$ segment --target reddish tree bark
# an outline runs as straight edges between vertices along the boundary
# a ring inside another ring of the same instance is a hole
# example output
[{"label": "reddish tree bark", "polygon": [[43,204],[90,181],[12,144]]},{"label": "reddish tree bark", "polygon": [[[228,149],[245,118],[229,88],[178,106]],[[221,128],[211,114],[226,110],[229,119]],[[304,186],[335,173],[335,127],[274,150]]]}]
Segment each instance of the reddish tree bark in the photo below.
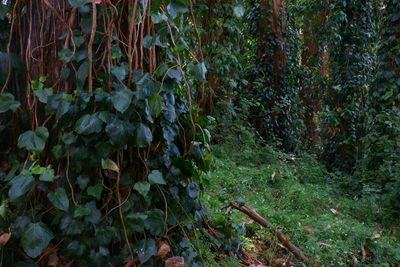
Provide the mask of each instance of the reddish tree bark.
[{"label": "reddish tree bark", "polygon": [[58,38],[67,31],[70,14],[70,8],[67,0],[29,0],[18,8],[26,7],[26,16],[19,16],[18,28],[15,29],[14,36],[19,37],[19,45],[18,52],[26,67],[26,77],[28,81],[34,80],[38,80],[41,75],[46,75],[48,83],[56,87],[60,80],[62,63],[58,59],[58,53],[63,47],[63,41]]},{"label": "reddish tree bark", "polygon": [[318,79],[313,75],[317,71],[321,77],[328,75],[329,69],[329,60],[327,51],[318,43],[319,37],[318,30],[326,27],[327,22],[325,10],[321,9],[318,13],[312,15],[310,14],[304,24],[303,31],[303,37],[305,49],[302,52],[301,59],[301,63],[310,69],[308,80],[312,82],[304,86],[300,94],[301,99],[305,108],[305,112],[303,116],[303,120],[306,127],[306,134],[311,146],[315,146],[318,141],[318,129],[319,127],[318,122],[315,117],[321,109],[321,100],[320,96],[322,88],[319,84],[314,82]]},{"label": "reddish tree bark", "polygon": [[[284,0],[261,0],[260,5],[258,26],[260,34],[258,41],[258,49],[257,54],[259,59],[263,57],[269,51],[265,51],[265,40],[272,37],[274,40],[272,55],[267,58],[267,60],[273,67],[273,72],[272,70],[274,90],[278,93],[280,90],[280,85],[282,70],[286,62],[286,56],[284,35],[285,29],[285,19],[286,13]],[[274,36],[268,36],[269,31]]]}]

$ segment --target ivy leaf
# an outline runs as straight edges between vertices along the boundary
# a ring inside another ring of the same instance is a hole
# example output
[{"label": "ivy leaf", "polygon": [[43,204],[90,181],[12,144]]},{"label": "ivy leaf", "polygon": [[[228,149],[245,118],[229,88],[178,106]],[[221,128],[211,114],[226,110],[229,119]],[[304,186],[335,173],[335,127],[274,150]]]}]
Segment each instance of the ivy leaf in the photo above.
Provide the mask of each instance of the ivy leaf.
[{"label": "ivy leaf", "polygon": [[130,122],[126,122],[121,120],[115,119],[112,123],[108,124],[105,130],[112,144],[118,146],[123,146],[128,143],[132,133],[134,132],[134,127]]},{"label": "ivy leaf", "polygon": [[163,179],[163,174],[158,170],[153,170],[149,175],[148,177],[150,184],[155,184],[166,185],[166,182],[164,178]]},{"label": "ivy leaf", "polygon": [[107,124],[113,122],[111,121],[116,120],[116,115],[110,112],[106,111],[100,111],[98,114],[98,115],[100,119],[101,120],[105,123]]},{"label": "ivy leaf", "polygon": [[89,186],[87,189],[87,194],[90,196],[92,196],[99,200],[101,199],[101,195],[103,190],[103,186],[99,183],[94,186]]},{"label": "ivy leaf", "polygon": [[83,36],[74,36],[74,38],[73,36],[76,47],[80,47],[85,41],[85,37]]},{"label": "ivy leaf", "polygon": [[178,82],[180,82],[182,79],[182,73],[180,69],[170,69],[167,73],[168,77],[169,77],[176,80]]},{"label": "ivy leaf", "polygon": [[77,140],[77,136],[75,135],[71,132],[66,132],[68,133],[64,133],[61,137],[61,141],[66,145],[70,145],[76,142]]},{"label": "ivy leaf", "polygon": [[85,204],[85,208],[90,210],[90,215],[85,218],[85,221],[95,224],[98,223],[101,217],[101,212],[97,209],[95,201],[88,202],[90,203]]},{"label": "ivy leaf", "polygon": [[233,8],[233,12],[236,18],[240,18],[243,17],[245,11],[243,6],[240,4],[237,5]]},{"label": "ivy leaf", "polygon": [[74,218],[79,218],[89,216],[91,214],[91,210],[89,208],[78,205],[78,207],[77,205],[74,211]]},{"label": "ivy leaf", "polygon": [[195,79],[199,81],[203,81],[206,80],[206,76],[207,70],[204,63],[205,62],[198,64],[191,64],[189,67],[191,72]]},{"label": "ivy leaf", "polygon": [[110,94],[110,98],[113,105],[116,110],[122,113],[124,113],[129,107],[132,101],[133,93],[133,92],[127,89],[123,88],[124,89],[119,89],[115,91],[114,91]]},{"label": "ivy leaf", "polygon": [[10,201],[13,201],[19,197],[22,196],[28,192],[33,188],[34,184],[34,180],[33,176],[20,174],[12,179],[9,184],[11,185],[8,194]]},{"label": "ivy leaf", "polygon": [[192,142],[190,149],[190,152],[191,154],[197,161],[202,162],[204,161],[204,155],[203,151],[200,146],[200,143],[198,142]]},{"label": "ivy leaf", "polygon": [[139,241],[134,245],[134,249],[138,256],[140,263],[142,264],[148,261],[151,257],[156,256],[157,252],[157,248],[156,241],[153,239],[144,239]]},{"label": "ivy leaf", "polygon": [[62,67],[61,74],[62,75],[60,75],[63,80],[67,80],[69,77],[71,72],[70,68],[64,67],[63,69]]},{"label": "ivy leaf", "polygon": [[0,218],[5,219],[3,220],[7,219],[8,211],[9,213],[9,208],[8,204],[9,204],[8,200],[4,200],[1,202],[0,209]]},{"label": "ivy leaf", "polygon": [[45,170],[47,168],[43,167],[39,166],[41,165],[34,165],[34,166],[30,168],[30,173],[34,175],[38,175],[42,174]]},{"label": "ivy leaf", "polygon": [[112,59],[118,59],[122,57],[122,52],[119,46],[115,45],[114,46],[113,45],[111,50],[112,54]]},{"label": "ivy leaf", "polygon": [[38,136],[44,140],[48,140],[47,139],[49,135],[49,133],[46,127],[41,127],[43,126],[36,128],[35,132],[37,136]]},{"label": "ivy leaf", "polygon": [[155,83],[152,79],[148,73],[146,73],[140,80],[136,82],[136,95],[137,99],[142,99],[142,100],[146,99],[153,93],[157,92],[156,84]]},{"label": "ivy leaf", "polygon": [[150,190],[150,184],[147,182],[137,182],[136,184],[135,182],[134,189],[137,191],[144,197],[146,197],[148,193]]},{"label": "ivy leaf", "polygon": [[154,45],[155,45],[155,37],[151,36],[145,36],[143,39],[143,47],[145,48],[149,48]]},{"label": "ivy leaf", "polygon": [[146,214],[142,213],[129,213],[126,217],[127,223],[127,227],[133,232],[143,232],[144,230],[144,222],[147,218],[148,217]]},{"label": "ivy leaf", "polygon": [[99,133],[102,129],[102,122],[97,115],[98,114],[87,114],[83,116],[76,122],[75,126],[75,130],[78,134],[87,135],[95,133]]},{"label": "ivy leaf", "polygon": [[151,131],[145,124],[141,123],[140,123],[135,132],[135,145],[140,148],[143,148],[148,146],[152,143],[153,139],[153,136]]},{"label": "ivy leaf", "polygon": [[195,199],[199,196],[199,194],[200,190],[198,185],[197,184],[197,183],[192,182],[194,183],[190,183],[187,187],[187,191],[190,198]]},{"label": "ivy leaf", "polygon": [[62,50],[58,52],[58,56],[61,61],[65,64],[70,62],[72,60],[73,54],[72,50],[71,50],[67,48],[66,49],[62,49]]},{"label": "ivy leaf", "polygon": [[151,234],[156,236],[160,236],[164,234],[166,230],[166,228],[164,212],[158,209],[154,209],[148,212],[145,214],[149,217],[145,220],[145,228],[150,231]]},{"label": "ivy leaf", "polygon": [[89,182],[89,178],[86,176],[80,175],[79,177],[78,175],[76,182],[81,190],[84,190]]},{"label": "ivy leaf", "polygon": [[50,229],[43,223],[39,222],[40,223],[31,223],[27,226],[22,235],[21,240],[21,245],[27,255],[32,258],[35,258],[40,255],[54,237],[54,236]]},{"label": "ivy leaf", "polygon": [[58,120],[70,110],[71,106],[71,102],[73,99],[72,95],[64,93],[58,93],[60,94],[55,94],[47,97],[47,101],[46,110],[49,114],[56,114],[56,119]]},{"label": "ivy leaf", "polygon": [[125,80],[126,77],[128,73],[128,64],[126,63],[124,63],[119,66],[112,66],[112,70],[111,71],[114,76],[119,80],[121,81]]},{"label": "ivy leaf", "polygon": [[151,110],[155,117],[158,117],[162,110],[162,98],[160,95],[156,94],[152,94],[149,98],[148,103]]},{"label": "ivy leaf", "polygon": [[68,197],[64,188],[57,188],[55,192],[49,192],[47,196],[51,203],[57,208],[66,212],[68,212],[69,206],[69,201]]},{"label": "ivy leaf", "polygon": [[46,88],[44,89],[35,90],[34,93],[37,98],[38,98],[39,102],[46,104],[47,102],[47,98],[52,95],[53,95],[53,90],[50,88]]},{"label": "ivy leaf", "polygon": [[176,121],[177,118],[175,108],[175,98],[173,92],[163,95],[163,101],[164,105],[163,106],[164,108],[163,117],[167,120],[172,123]]},{"label": "ivy leaf", "polygon": [[18,141],[18,147],[21,148],[25,148],[30,151],[37,151],[39,152],[43,150],[45,145],[42,139],[40,139],[33,131],[29,131],[20,135]]},{"label": "ivy leaf", "polygon": [[53,182],[54,178],[54,170],[50,168],[44,168],[43,172],[40,174],[39,179],[40,181],[49,182]]},{"label": "ivy leaf", "polygon": [[188,11],[188,8],[182,6],[175,4],[177,3],[171,2],[167,5],[167,11],[169,15],[173,18],[175,18],[176,17],[178,13],[184,13]]},{"label": "ivy leaf", "polygon": [[19,108],[20,104],[20,102],[14,100],[14,96],[12,94],[8,93],[5,93],[0,95],[0,113],[3,113],[9,111],[9,110],[14,112]]},{"label": "ivy leaf", "polygon": [[77,73],[77,83],[78,87],[83,88],[84,84],[85,85],[89,70],[89,65],[88,61],[84,61],[80,66]]},{"label": "ivy leaf", "polygon": [[39,127],[34,131],[28,131],[20,135],[18,139],[18,147],[20,148],[24,148],[29,151],[39,153],[44,150],[45,144],[49,134],[47,128],[43,127]]},{"label": "ivy leaf", "polygon": [[85,7],[83,6],[91,1],[89,0],[68,0],[69,4],[74,8],[76,8]]},{"label": "ivy leaf", "polygon": [[8,5],[1,3],[0,4],[0,20],[4,20],[6,17],[6,15],[9,11],[10,13],[10,5],[6,4]]},{"label": "ivy leaf", "polygon": [[102,158],[101,164],[103,169],[107,170],[111,170],[118,173],[119,172],[119,168],[117,164],[113,161],[110,159],[103,160]]},{"label": "ivy leaf", "polygon": [[158,12],[156,13],[151,14],[151,19],[154,24],[157,24],[168,20],[168,17],[163,13]]}]

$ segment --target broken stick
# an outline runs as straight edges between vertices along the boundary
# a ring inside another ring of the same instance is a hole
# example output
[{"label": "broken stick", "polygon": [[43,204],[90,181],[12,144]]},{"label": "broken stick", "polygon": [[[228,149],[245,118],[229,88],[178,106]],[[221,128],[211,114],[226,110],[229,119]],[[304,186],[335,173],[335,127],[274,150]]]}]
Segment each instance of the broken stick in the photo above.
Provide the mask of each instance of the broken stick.
[{"label": "broken stick", "polygon": [[277,229],[267,220],[260,215],[255,211],[249,207],[235,203],[231,202],[229,206],[244,213],[256,222],[262,226],[269,229],[272,233],[276,235],[279,241],[294,255],[305,263],[309,263],[309,259],[303,254],[301,250],[292,243],[289,240],[281,231]]}]

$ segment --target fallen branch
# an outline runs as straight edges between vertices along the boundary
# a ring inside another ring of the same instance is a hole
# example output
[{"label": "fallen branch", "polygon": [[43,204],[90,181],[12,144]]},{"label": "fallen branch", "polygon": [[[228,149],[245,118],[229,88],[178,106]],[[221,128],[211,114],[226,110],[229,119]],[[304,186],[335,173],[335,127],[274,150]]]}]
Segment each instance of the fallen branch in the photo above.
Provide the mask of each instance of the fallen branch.
[{"label": "fallen branch", "polygon": [[298,258],[302,260],[305,263],[309,263],[309,259],[305,256],[301,250],[292,243],[289,240],[281,231],[277,229],[267,220],[261,216],[255,211],[249,207],[243,205],[243,206],[240,205],[236,203],[230,203],[230,207],[231,207],[244,213],[256,222],[262,226],[269,229],[273,234],[277,236],[278,240],[291,252]]}]

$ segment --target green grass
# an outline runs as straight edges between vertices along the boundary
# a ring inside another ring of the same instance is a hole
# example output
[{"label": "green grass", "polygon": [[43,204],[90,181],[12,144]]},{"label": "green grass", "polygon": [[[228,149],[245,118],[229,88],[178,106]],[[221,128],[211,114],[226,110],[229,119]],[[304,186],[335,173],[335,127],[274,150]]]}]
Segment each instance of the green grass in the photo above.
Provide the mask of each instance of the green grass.
[{"label": "green grass", "polygon": [[[400,241],[395,239],[394,234],[389,233],[390,228],[383,229],[376,223],[382,216],[379,206],[374,203],[373,199],[356,199],[342,194],[338,186],[341,179],[350,179],[346,177],[340,178],[329,173],[311,156],[303,156],[298,158],[263,147],[254,141],[245,143],[241,142],[238,137],[229,137],[224,145],[214,146],[215,162],[215,169],[212,174],[202,200],[209,209],[210,217],[218,219],[222,216],[221,209],[228,202],[242,197],[246,204],[254,209],[289,236],[290,240],[299,247],[313,261],[313,265],[330,266],[396,266],[400,261]],[[236,211],[233,215],[233,222],[237,224],[245,223],[247,228],[247,236],[243,238],[245,248],[249,250],[255,250],[255,244],[273,244],[270,240],[274,238],[268,231],[253,223],[249,223],[249,218]],[[273,248],[269,247],[261,257],[268,261],[275,257]],[[361,250],[363,245],[371,251],[372,255],[363,261]],[[372,238],[378,231],[382,231],[380,237]]]}]

